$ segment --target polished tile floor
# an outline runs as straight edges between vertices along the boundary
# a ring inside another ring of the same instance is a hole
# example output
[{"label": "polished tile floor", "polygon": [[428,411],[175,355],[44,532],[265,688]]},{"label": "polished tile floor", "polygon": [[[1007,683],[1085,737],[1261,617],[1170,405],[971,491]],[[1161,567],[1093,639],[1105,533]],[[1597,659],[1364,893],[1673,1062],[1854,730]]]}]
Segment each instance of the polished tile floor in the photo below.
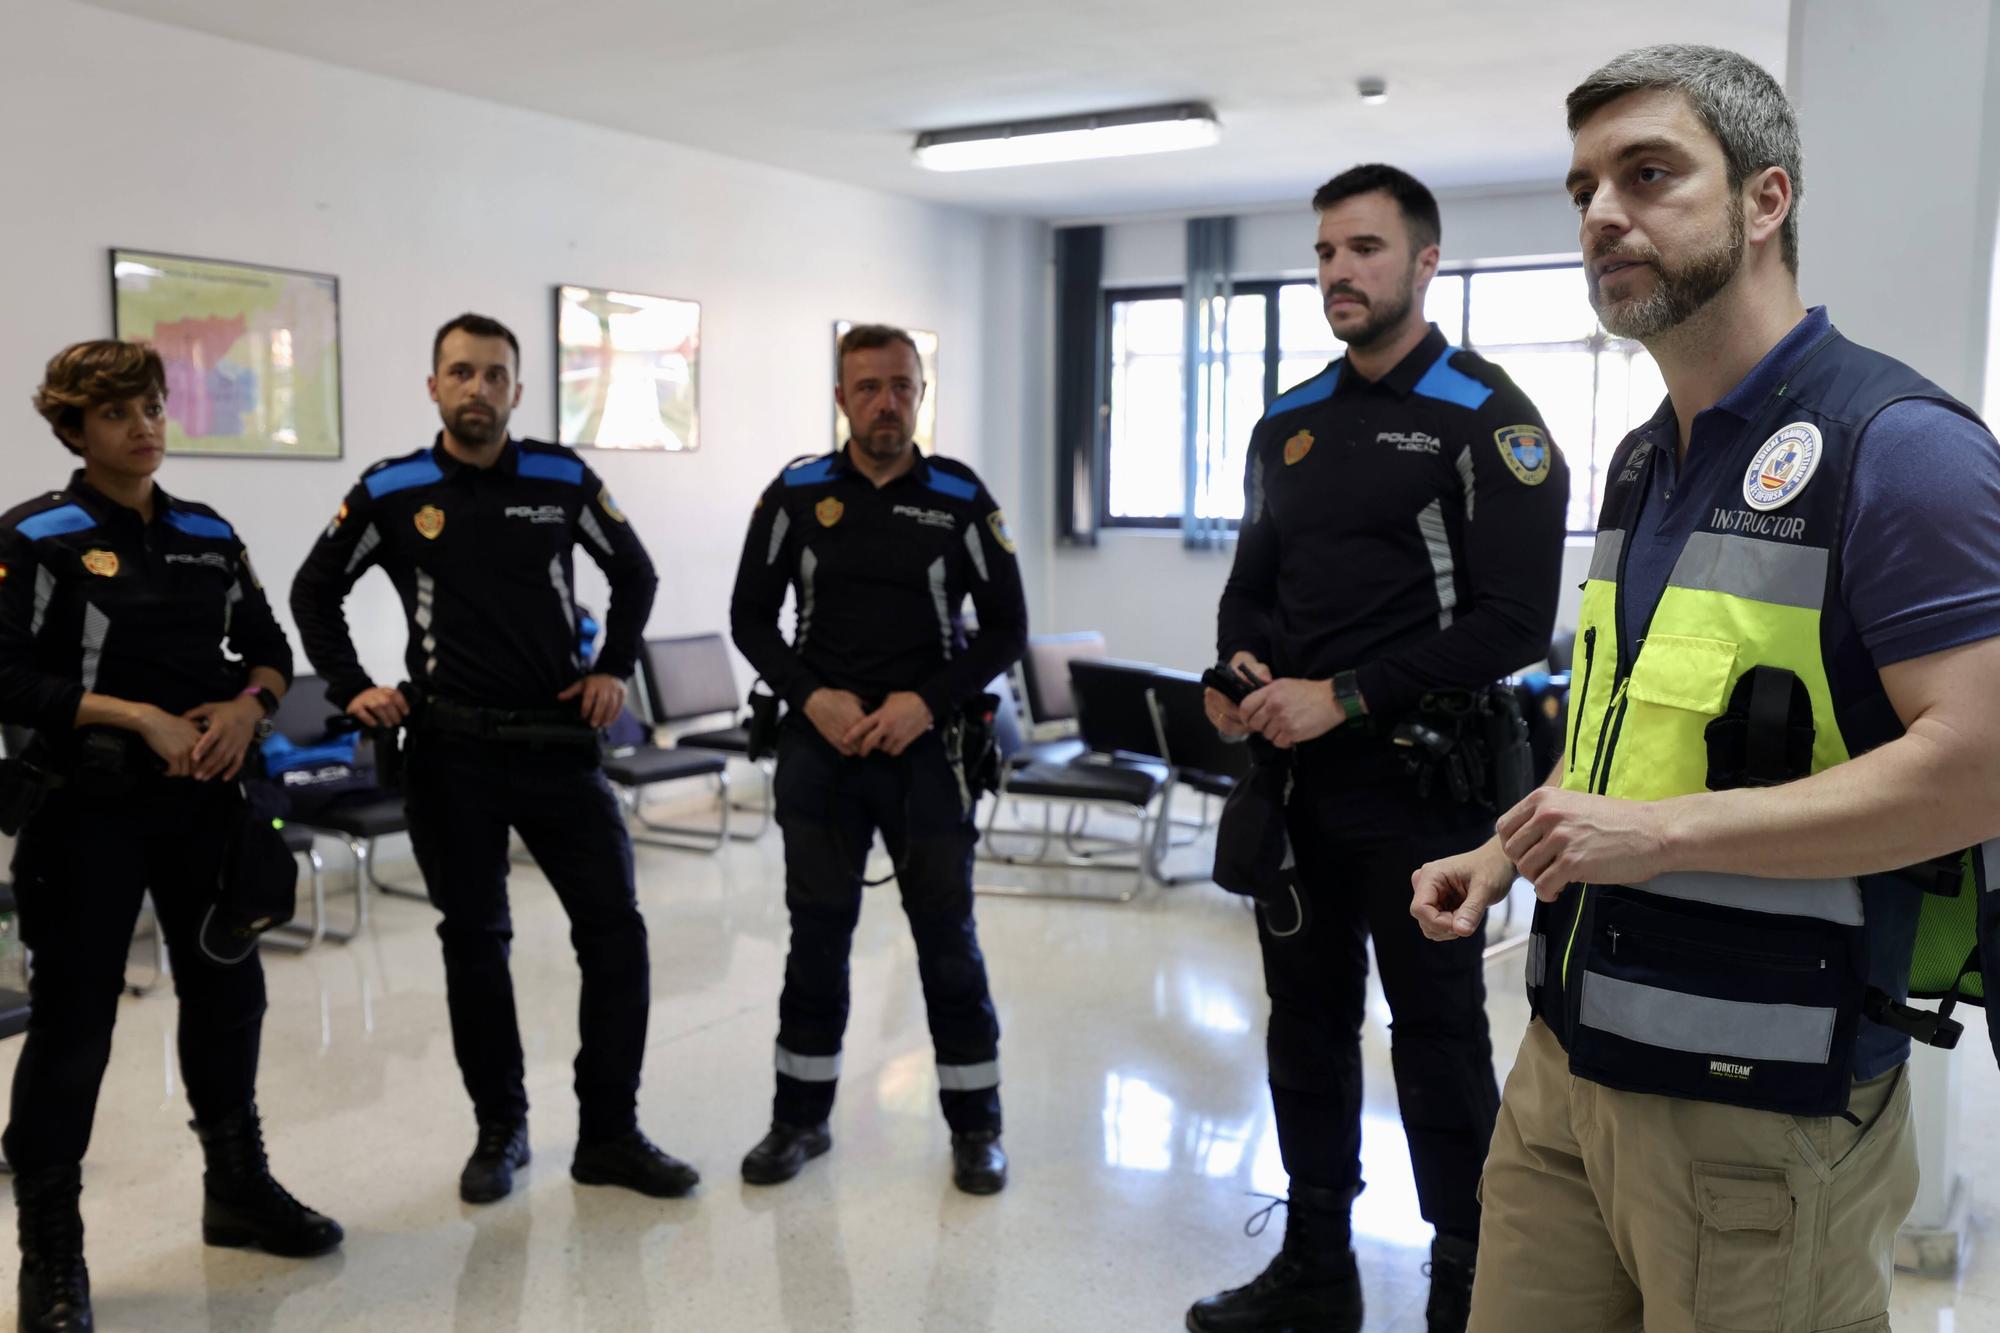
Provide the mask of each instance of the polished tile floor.
[{"label": "polished tile floor", "polygon": [[[1255,1240],[1242,1232],[1262,1193],[1284,1192],[1261,1065],[1265,1010],[1251,920],[1237,901],[1207,885],[1155,892],[1123,906],[985,896],[978,913],[1001,1017],[1012,1187],[995,1199],[972,1199],[952,1189],[911,945],[891,888],[871,890],[854,949],[854,1004],[833,1153],[784,1188],[745,1187],[735,1166],[768,1119],[770,1055],[786,933],[777,834],[711,856],[641,848],[639,886],[652,941],[654,998],[641,1119],[654,1138],[707,1175],[693,1200],[663,1203],[569,1181],[577,979],[560,910],[538,872],[516,868],[514,970],[527,1049],[535,1161],[514,1197],[483,1209],[460,1204],[454,1182],[473,1130],[449,1044],[432,910],[422,902],[377,898],[372,932],[351,944],[265,957],[271,988],[260,1086],[274,1161],[284,1183],[348,1227],[342,1252],[303,1263],[199,1245],[199,1162],[172,1058],[174,1001],[164,990],[125,1001],[86,1171],[85,1209],[99,1327],[106,1330],[699,1330],[711,1332],[1176,1330],[1191,1299],[1250,1277],[1278,1246],[1283,1216]],[[1385,1009],[1377,992],[1368,1029],[1367,1188],[1355,1218],[1372,1330],[1421,1331],[1427,1248],[1390,1087]],[[1903,1281],[1894,1304],[1898,1332],[2000,1329],[2000,1261],[1978,1244],[1957,1281]],[[1977,1031],[1966,1038],[1965,1155],[1985,1223],[2000,1192],[2000,1149],[1986,1134],[2000,1079]],[[1492,966],[1492,1012],[1503,1077],[1525,1019],[1517,954]],[[981,883],[1105,887],[1109,877],[981,866]],[[0,1044],[0,1076],[10,1077],[19,1042]],[[12,1295],[11,1244],[0,1277]],[[414,873],[391,858],[388,877]]]}]

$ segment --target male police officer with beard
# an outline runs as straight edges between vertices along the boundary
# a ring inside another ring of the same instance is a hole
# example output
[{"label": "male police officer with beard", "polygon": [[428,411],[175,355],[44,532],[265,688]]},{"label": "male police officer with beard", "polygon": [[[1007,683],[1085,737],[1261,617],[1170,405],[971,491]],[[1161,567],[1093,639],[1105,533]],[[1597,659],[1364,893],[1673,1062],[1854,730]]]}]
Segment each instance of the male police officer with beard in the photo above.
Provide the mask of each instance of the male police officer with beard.
[{"label": "male police officer with beard", "polygon": [[[952,1133],[955,1184],[967,1193],[992,1194],[1005,1186],[1007,1161],[1000,1143],[998,1028],[972,914],[976,787],[964,719],[967,703],[1021,655],[1027,637],[1024,597],[1012,541],[999,508],[972,470],[957,462],[923,456],[912,438],[925,385],[915,344],[902,329],[863,324],[841,339],[836,397],[853,434],[843,451],[794,463],[765,491],[752,518],[731,606],[734,640],[767,683],[790,705],[778,750],[775,803],[784,838],[792,937],[780,1009],[773,1124],[741,1164],[746,1182],[775,1185],[830,1148],[829,1126],[849,1005],[848,957],[862,902],[864,868],[876,830],[884,836],[913,936],[935,1050],[943,1111]],[[797,592],[797,630],[789,645],[777,626],[788,586]],[[968,593],[978,613],[978,634],[968,645],[958,614]]]},{"label": "male police officer with beard", "polygon": [[[636,1126],[636,1105],[650,1000],[646,931],[636,903],[631,845],[621,809],[601,772],[598,730],[619,716],[657,582],[645,550],[599,479],[567,448],[510,438],[507,426],[520,395],[518,341],[496,320],[467,313],[445,324],[434,340],[431,387],[444,427],[433,447],[370,467],[314,548],[294,584],[291,606],[309,657],[327,679],[329,698],[371,727],[408,727],[406,792],[412,840],[431,900],[438,907],[454,1047],[478,1123],[478,1141],[460,1177],[460,1197],[476,1204],[503,1198],[529,1156],[522,1050],[508,964],[512,930],[506,895],[510,827],[521,834],[569,915],[582,978],[575,1084],[581,1119],[571,1175],[581,1183],[618,1185],[663,1198],[684,1195],[699,1181],[694,1169],[658,1150]],[[390,575],[408,615],[408,690],[374,684],[355,653],[341,605],[358,576],[377,563]],[[603,652],[587,673],[580,660],[571,562],[579,543],[603,569],[612,587]]]},{"label": "male police officer with beard", "polygon": [[1422,184],[1394,167],[1369,164],[1338,175],[1315,195],[1319,279],[1330,327],[1346,344],[1347,356],[1273,402],[1251,438],[1241,539],[1219,610],[1219,657],[1264,683],[1237,706],[1211,689],[1209,715],[1226,734],[1258,733],[1292,764],[1286,818],[1304,910],[1303,923],[1258,917],[1271,1010],[1268,1070],[1281,1152],[1292,1183],[1284,1250],[1254,1282],[1196,1303],[1187,1322],[1198,1333],[1360,1329],[1363,1301],[1349,1234],[1349,1207],[1360,1190],[1361,1054],[1369,937],[1391,1009],[1393,1067],[1423,1216],[1435,1226],[1429,1328],[1457,1333],[1464,1327],[1480,1218],[1475,1189],[1497,1103],[1485,1013],[1480,936],[1444,949],[1425,944],[1409,915],[1412,872],[1427,860],[1477,845],[1493,823],[1460,767],[1457,781],[1407,772],[1390,731],[1412,718],[1444,737],[1443,713],[1478,702],[1495,680],[1546,652],[1556,609],[1568,476],[1533,406],[1495,365],[1450,344],[1422,315],[1424,294],[1439,262],[1437,203]]}]

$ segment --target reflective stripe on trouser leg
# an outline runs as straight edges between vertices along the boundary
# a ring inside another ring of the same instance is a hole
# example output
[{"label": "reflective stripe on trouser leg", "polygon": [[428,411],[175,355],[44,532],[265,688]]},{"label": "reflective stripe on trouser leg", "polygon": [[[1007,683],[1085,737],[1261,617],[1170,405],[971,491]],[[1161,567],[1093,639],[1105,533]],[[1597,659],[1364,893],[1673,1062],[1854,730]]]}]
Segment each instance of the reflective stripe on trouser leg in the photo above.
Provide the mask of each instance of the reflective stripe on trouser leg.
[{"label": "reflective stripe on trouser leg", "polygon": [[778,1043],[775,1047],[775,1068],[779,1074],[804,1082],[831,1083],[839,1078],[842,1058],[838,1053],[828,1056],[809,1056],[790,1051]]},{"label": "reflective stripe on trouser leg", "polygon": [[938,1065],[939,1087],[944,1091],[978,1091],[998,1087],[1000,1080],[1000,1063],[996,1060],[967,1065]]}]

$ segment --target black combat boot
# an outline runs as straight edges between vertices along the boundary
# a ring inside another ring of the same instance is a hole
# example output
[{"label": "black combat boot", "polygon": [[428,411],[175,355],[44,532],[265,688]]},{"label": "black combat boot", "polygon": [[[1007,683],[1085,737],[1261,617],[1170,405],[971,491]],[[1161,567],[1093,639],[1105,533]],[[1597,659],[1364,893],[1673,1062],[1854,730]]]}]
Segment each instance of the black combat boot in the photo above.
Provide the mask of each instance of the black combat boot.
[{"label": "black combat boot", "polygon": [[826,1153],[833,1146],[827,1122],[811,1126],[796,1126],[774,1121],[766,1135],[746,1154],[741,1166],[741,1175],[746,1182],[761,1185],[782,1183],[796,1177],[808,1161]]},{"label": "black combat boot", "polygon": [[248,1104],[212,1123],[189,1122],[201,1140],[206,1164],[204,1179],[203,1239],[208,1245],[230,1247],[259,1246],[270,1253],[290,1257],[311,1257],[336,1249],[345,1235],[338,1223],[300,1204],[272,1178],[262,1139],[260,1121],[254,1104]]},{"label": "black combat boot", "polygon": [[1476,1241],[1440,1234],[1434,1238],[1431,1262],[1425,1267],[1431,1283],[1427,1312],[1427,1333],[1465,1333],[1469,1318],[1477,1248]]},{"label": "black combat boot", "polygon": [[83,1251],[83,1225],[80,1213],[80,1167],[72,1165],[18,1174],[14,1180],[21,1262],[18,1278],[18,1329],[23,1333],[88,1333],[95,1328],[90,1303],[90,1284]]},{"label": "black combat boot", "polygon": [[1284,1245],[1268,1267],[1248,1284],[1198,1301],[1187,1313],[1186,1328],[1195,1333],[1359,1333],[1363,1320],[1363,1299],[1357,1264],[1350,1246],[1349,1211],[1353,1194],[1293,1184],[1287,1205],[1288,1217]]},{"label": "black combat boot", "polygon": [[516,1170],[527,1165],[531,1156],[526,1123],[493,1121],[480,1124],[475,1148],[462,1170],[459,1187],[461,1199],[469,1203],[490,1203],[504,1198],[512,1191]]}]

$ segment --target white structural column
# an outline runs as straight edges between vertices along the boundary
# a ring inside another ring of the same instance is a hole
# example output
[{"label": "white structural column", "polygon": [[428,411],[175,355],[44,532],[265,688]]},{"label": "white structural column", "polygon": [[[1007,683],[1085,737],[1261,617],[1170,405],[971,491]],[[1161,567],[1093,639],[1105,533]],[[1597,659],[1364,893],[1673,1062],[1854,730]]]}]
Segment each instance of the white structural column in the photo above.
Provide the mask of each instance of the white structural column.
[{"label": "white structural column", "polygon": [[[1854,339],[1904,360],[1967,403],[1991,414],[2000,404],[1985,402],[1991,353],[2000,342],[1994,328],[1996,216],[2000,216],[2000,3],[1995,0],[1792,0],[1787,87],[1799,111],[1804,145],[1801,281],[1807,304],[1826,304],[1837,326]],[[1975,1011],[1961,1047],[1950,1055],[1919,1046],[1911,1068],[1923,1177],[1921,1193],[1898,1246],[1898,1265],[1932,1272],[1955,1269],[1964,1242],[1971,1191],[1956,1169],[1962,1062],[1995,1058]]]}]

